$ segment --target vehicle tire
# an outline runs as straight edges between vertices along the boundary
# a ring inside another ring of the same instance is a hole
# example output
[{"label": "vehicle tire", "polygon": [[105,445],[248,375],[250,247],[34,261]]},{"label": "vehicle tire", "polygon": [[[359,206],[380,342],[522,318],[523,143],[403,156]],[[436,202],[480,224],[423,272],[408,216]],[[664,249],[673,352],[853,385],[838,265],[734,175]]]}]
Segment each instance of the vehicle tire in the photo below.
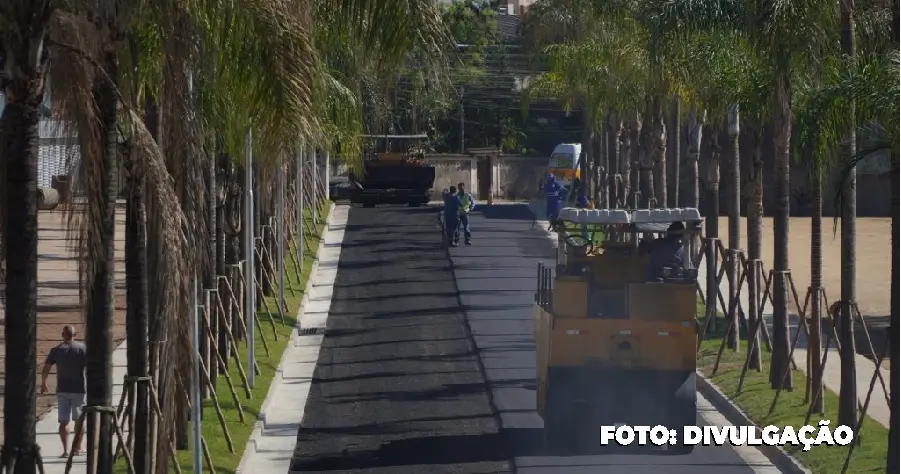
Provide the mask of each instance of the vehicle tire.
[{"label": "vehicle tire", "polygon": [[362,207],[367,208],[373,208],[377,205],[373,202],[364,202],[363,204],[362,202]]},{"label": "vehicle tire", "polygon": [[686,375],[674,392],[670,405],[667,427],[678,431],[679,440],[676,444],[667,447],[667,454],[674,455],[686,455],[692,453],[695,446],[682,443],[683,428],[686,426],[695,426],[697,419],[697,406],[696,373],[692,371]]},{"label": "vehicle tire", "polygon": [[421,203],[417,201],[413,201],[408,203],[408,207],[420,207],[421,205]]}]

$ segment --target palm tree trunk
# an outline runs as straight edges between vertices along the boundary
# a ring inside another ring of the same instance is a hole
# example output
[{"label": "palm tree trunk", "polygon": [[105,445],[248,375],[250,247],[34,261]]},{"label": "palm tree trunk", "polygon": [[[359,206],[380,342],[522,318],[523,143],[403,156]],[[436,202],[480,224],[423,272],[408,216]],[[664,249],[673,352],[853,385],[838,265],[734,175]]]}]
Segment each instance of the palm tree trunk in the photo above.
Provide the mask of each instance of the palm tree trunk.
[{"label": "palm tree trunk", "polygon": [[[623,123],[618,114],[613,113],[609,122],[611,131],[609,135],[609,139],[610,166],[615,168],[612,176],[621,176],[622,172],[621,151],[622,151],[621,142],[623,134]],[[610,187],[609,207],[615,207],[624,206],[622,186],[614,180],[611,180]],[[612,174],[608,173],[608,176]]]},{"label": "palm tree trunk", "polygon": [[[708,138],[711,145],[711,155],[706,171],[705,186],[707,194],[707,204],[705,224],[705,234],[708,239],[715,239],[719,237],[719,194],[720,179],[719,162],[720,151],[718,130],[714,129],[709,131]],[[710,330],[715,328],[719,287],[717,283],[717,269],[718,253],[717,248],[709,244],[706,249],[706,286],[705,293],[707,300],[707,318],[711,319],[709,326]]]},{"label": "palm tree trunk", "polygon": [[583,117],[581,141],[582,145],[582,156],[580,157],[579,168],[581,185],[580,188],[575,190],[576,196],[589,192],[592,183],[589,166],[594,157],[592,142],[593,135],[592,118],[583,100]]},{"label": "palm tree trunk", "polygon": [[817,388],[816,381],[822,380],[821,351],[822,351],[821,336],[822,307],[818,289],[822,287],[822,208],[823,204],[822,181],[822,170],[816,166],[812,171],[812,206],[811,229],[811,281],[810,286],[814,296],[810,301],[811,309],[810,313],[811,323],[808,339],[808,362],[810,366],[808,381],[810,388],[812,408],[813,413],[821,413],[823,409],[822,392],[823,388],[821,383]]},{"label": "palm tree trunk", "polygon": [[775,158],[775,202],[774,225],[774,273],[772,287],[772,298],[774,310],[773,321],[773,349],[770,367],[770,381],[773,389],[793,389],[792,375],[789,368],[788,289],[785,274],[789,269],[790,173],[790,144],[792,129],[790,85],[788,74],[782,74],[777,78],[774,104]]},{"label": "palm tree trunk", "polygon": [[681,132],[682,128],[681,121],[681,98],[677,93],[673,98],[673,118],[670,136],[671,140],[670,153],[670,160],[672,164],[672,184],[669,186],[672,192],[670,201],[674,207],[681,207],[680,197],[681,169],[680,170],[681,162],[681,147],[682,137]]},{"label": "palm tree trunk", "polygon": [[632,156],[633,152],[632,147],[635,123],[631,120],[625,123],[622,135],[622,145],[619,154],[619,160],[622,184],[622,204],[624,208],[631,208],[633,201],[631,196],[632,192]]},{"label": "palm tree trunk", "polygon": [[[229,321],[230,317],[229,309],[231,304],[227,297],[227,289],[224,279],[227,275],[226,266],[226,242],[227,238],[225,233],[226,185],[226,171],[230,164],[228,155],[220,152],[217,156],[216,199],[216,211],[214,232],[216,241],[215,264],[215,271],[217,278],[214,284],[221,304],[216,306],[217,313],[221,308],[222,314],[217,318],[217,324]],[[219,327],[217,342],[221,359],[224,364],[223,370],[227,370],[229,363],[229,341],[227,334],[229,327]]]},{"label": "palm tree trunk", "polygon": [[[205,254],[205,263],[202,275],[202,291],[216,288],[216,245],[217,241],[216,230],[217,195],[216,176],[216,155],[209,155],[205,164],[205,179],[206,189],[205,196],[206,204],[205,208],[206,216],[207,241],[204,247]],[[218,366],[215,355],[212,351],[211,345],[206,337],[201,337],[201,350],[204,357],[204,362],[209,371],[211,380],[215,380],[218,375]],[[218,328],[218,318],[216,308],[208,308],[210,327],[215,335]],[[203,396],[208,397],[208,390],[205,384],[201,384]]]},{"label": "palm tree trunk", "polygon": [[[226,260],[228,264],[237,264],[243,259],[244,239],[242,229],[242,217],[247,212],[244,208],[243,188],[239,184],[243,179],[242,169],[235,167],[230,163],[230,171],[228,179],[228,190],[226,194],[225,231],[228,241],[226,245]],[[240,322],[243,315],[239,308],[229,304],[228,317],[236,340],[243,340],[244,336]],[[236,292],[240,292],[239,282],[232,278],[230,273],[229,280],[232,290]],[[237,301],[242,301],[241,295],[236,293],[233,299]]]},{"label": "palm tree trunk", "polygon": [[[761,131],[763,126],[759,124],[754,136],[754,147],[747,196],[747,233],[748,255],[749,260],[758,260],[762,258],[763,212],[763,164],[762,151],[763,139]],[[753,269],[754,273],[748,276],[748,325],[755,328],[759,311],[758,304],[760,300],[761,283],[757,269]],[[761,353],[759,331],[749,337],[749,348],[752,352],[749,364],[750,369],[761,370]]]},{"label": "palm tree trunk", "polygon": [[[839,329],[841,370],[838,423],[853,427],[857,424],[858,415],[857,411],[858,405],[856,367],[855,361],[856,353],[854,333],[854,311],[856,300],[855,280],[856,276],[856,169],[852,169],[843,184],[841,215],[841,315],[839,321]],[[855,61],[855,27],[853,3],[848,0],[841,0],[840,4],[842,29],[841,36],[841,47],[849,68],[853,70]],[[856,153],[855,108],[853,101],[847,113],[852,117],[852,126],[846,131],[843,154],[851,158]]]},{"label": "palm tree trunk", "polygon": [[[112,321],[114,308],[115,244],[115,211],[117,190],[117,111],[118,103],[116,85],[113,81],[117,74],[117,60],[115,51],[109,49],[103,53],[104,73],[98,74],[94,95],[100,117],[101,137],[100,165],[98,171],[99,187],[96,191],[97,202],[88,204],[101,212],[98,224],[102,253],[94,256],[92,285],[89,290],[89,298],[85,332],[86,358],[87,406],[112,407],[112,350]],[[89,416],[87,426],[88,470],[92,472],[113,472],[112,433],[112,422],[104,414],[99,425]]]},{"label": "palm tree trunk", "polygon": [[629,201],[631,207],[634,203],[637,207],[640,203],[640,199],[634,198],[641,194],[640,167],[641,146],[642,142],[641,139],[643,127],[642,118],[640,114],[636,113],[631,129],[631,146],[629,159],[631,163],[630,168],[630,187],[632,191],[632,196],[629,196]]},{"label": "palm tree trunk", "polygon": [[[128,374],[132,377],[145,377],[149,376],[148,327],[147,257],[143,170],[134,162],[134,158],[130,156],[124,161],[127,168],[127,200],[125,246],[127,312],[126,316],[127,362]],[[149,440],[149,413],[148,386],[142,383],[135,386],[135,390],[129,391],[129,405],[135,407],[134,434],[134,459],[136,474],[149,474],[150,468],[148,452]]]},{"label": "palm tree trunk", "polygon": [[658,144],[657,137],[659,127],[658,120],[659,116],[655,115],[655,106],[650,102],[646,107],[640,138],[638,159],[640,186],[642,197],[642,207],[648,208],[657,207],[655,188],[655,173],[656,169],[655,164],[657,157],[656,149]]},{"label": "palm tree trunk", "polygon": [[607,176],[609,175],[609,157],[607,143],[608,138],[607,127],[601,126],[595,130],[595,139],[593,142],[595,146],[595,172],[593,176],[594,189],[593,190],[593,201],[597,208],[607,208],[609,199],[608,184]]},{"label": "palm tree trunk", "polygon": [[699,208],[699,202],[700,193],[699,184],[699,160],[704,127],[706,122],[706,111],[698,111],[697,105],[693,104],[688,118],[688,122],[686,126],[687,135],[689,139],[687,153],[689,173],[689,193],[687,201],[688,207]]},{"label": "palm tree trunk", "polygon": [[651,145],[653,164],[653,186],[652,190],[655,201],[655,207],[662,208],[668,207],[667,199],[668,195],[667,184],[667,136],[666,121],[663,113],[663,109],[659,100],[655,98],[652,104],[651,139]]},{"label": "palm tree trunk", "polygon": [[[741,216],[741,175],[739,138],[740,126],[739,105],[735,105],[729,108],[727,130],[730,140],[732,155],[730,165],[729,213],[728,228],[729,232],[728,239],[728,244],[730,251],[730,263],[728,268],[730,293],[729,298],[730,318],[733,329],[728,336],[729,345],[732,350],[738,351],[740,342],[739,337],[740,324],[736,302],[739,298],[738,280],[741,269],[740,263],[737,259],[741,244],[740,240]],[[730,310],[736,308],[735,312]]]},{"label": "palm tree trunk", "polygon": [[[3,453],[17,457],[15,474],[35,474],[36,404],[37,278],[38,246],[37,181],[39,112],[43,94],[40,77],[24,79],[14,76],[6,86],[6,104],[0,123],[0,147],[4,152],[5,181],[3,185],[3,246],[6,265],[5,282],[5,355],[7,362],[4,378],[5,387],[15,388],[4,392],[4,440]],[[7,56],[7,62],[15,60]]]},{"label": "palm tree trunk", "polygon": [[[157,262],[150,252],[145,251],[154,247],[154,239],[159,239],[159,236],[147,233],[146,228],[147,221],[145,213],[143,222],[145,226],[144,230],[145,258],[144,283],[145,299],[147,306],[147,327],[148,335],[144,342],[144,351],[148,353],[148,374],[154,379],[158,393],[157,402],[162,405],[166,401],[162,400],[165,380],[158,378],[159,368],[155,365],[158,361],[157,352],[159,348],[159,341],[163,339],[161,335],[161,326],[157,320],[157,300],[148,296],[157,292],[154,281],[147,276],[157,274]],[[158,143],[160,142],[160,115],[157,100],[151,91],[146,91],[144,103],[144,122],[151,137]],[[149,418],[146,439],[142,441],[138,441],[141,432],[136,432],[136,450],[139,443],[143,443],[153,449],[154,439],[159,439],[160,420],[154,416]],[[148,453],[148,470],[143,472],[149,474],[154,472],[156,466],[153,453]],[[127,347],[132,347],[131,342]],[[146,212],[146,201],[144,208]]]},{"label": "palm tree trunk", "polygon": [[[892,230],[892,251],[890,325],[889,330],[891,337],[889,348],[890,352],[890,411],[889,440],[887,453],[886,472],[901,472],[901,467],[899,463],[901,444],[898,431],[901,424],[901,413],[898,402],[901,391],[901,372],[898,368],[897,355],[901,346],[899,342],[899,328],[901,324],[901,294],[899,290],[899,282],[901,278],[899,267],[901,236],[899,232],[899,214],[901,214],[901,205],[899,205],[899,189],[897,185],[899,178],[898,156],[896,154],[890,176],[893,184],[891,188]],[[897,34],[898,20],[898,1],[893,1],[894,29]],[[896,33],[895,40],[899,38]]]},{"label": "palm tree trunk", "polygon": [[[901,327],[901,295],[899,291],[899,281],[901,281],[898,264],[901,253],[899,247],[901,240],[899,233],[899,214],[901,214],[901,203],[899,203],[899,188],[896,184],[901,176],[899,169],[899,158],[896,153],[892,158],[893,164],[890,175],[891,181],[892,237],[891,299],[890,308],[890,324],[889,331],[892,336],[890,342],[890,412],[889,441],[887,453],[886,472],[901,472],[901,441],[898,430],[901,425],[901,410],[898,402],[901,391],[901,371],[897,367],[897,356],[901,343],[900,331]],[[899,14],[899,0],[892,0],[892,36],[896,45],[901,39],[898,28],[901,23],[901,14]]]}]

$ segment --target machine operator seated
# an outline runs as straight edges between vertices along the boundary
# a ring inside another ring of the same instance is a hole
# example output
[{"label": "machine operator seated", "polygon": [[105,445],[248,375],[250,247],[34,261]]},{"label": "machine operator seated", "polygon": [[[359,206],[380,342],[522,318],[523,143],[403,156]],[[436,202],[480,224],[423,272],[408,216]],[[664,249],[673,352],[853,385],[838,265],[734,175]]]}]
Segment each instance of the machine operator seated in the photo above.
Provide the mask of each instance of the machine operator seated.
[{"label": "machine operator seated", "polygon": [[668,277],[665,269],[669,268],[675,271],[682,268],[683,260],[683,246],[681,237],[685,227],[682,222],[673,222],[667,230],[667,236],[654,240],[650,246],[650,260],[645,272],[645,282],[652,282],[661,281]]}]

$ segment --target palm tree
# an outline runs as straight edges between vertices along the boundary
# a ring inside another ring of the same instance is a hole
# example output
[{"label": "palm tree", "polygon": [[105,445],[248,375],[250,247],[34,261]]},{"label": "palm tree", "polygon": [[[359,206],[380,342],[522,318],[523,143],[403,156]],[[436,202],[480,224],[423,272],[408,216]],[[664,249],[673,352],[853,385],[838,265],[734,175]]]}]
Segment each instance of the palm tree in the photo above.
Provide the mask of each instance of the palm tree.
[{"label": "palm tree", "polygon": [[[897,81],[899,60],[896,42],[889,53],[879,53],[859,58],[854,69],[849,70],[844,67],[823,87],[816,91],[815,101],[827,105],[827,117],[834,118],[828,124],[835,126],[836,133],[845,132],[855,123],[864,124],[855,130],[861,135],[861,149],[842,165],[839,182],[844,182],[848,175],[854,173],[856,165],[863,160],[877,159],[890,161],[889,176],[894,179],[899,176],[899,124],[898,85]],[[899,345],[897,329],[901,324],[899,305],[898,267],[899,249],[899,194],[897,186],[892,186],[891,204],[892,218],[892,285],[890,321],[891,347],[895,349]],[[890,371],[891,416],[889,430],[889,446],[886,463],[887,472],[896,472],[898,468],[899,447],[898,442],[899,416],[898,400],[895,396],[899,389],[899,372],[895,367],[897,350],[892,349]],[[841,209],[846,198],[844,188],[840,187],[836,194],[836,208]],[[857,117],[849,117],[846,112],[848,104],[853,100],[857,109]],[[891,33],[894,39],[898,38],[898,24],[893,24]],[[893,7],[893,18],[897,20],[897,3]]]},{"label": "palm tree", "polygon": [[[629,202],[629,177],[632,162],[638,154],[638,122],[622,119],[644,103],[644,87],[647,69],[642,40],[646,34],[639,24],[629,17],[619,17],[592,9],[583,4],[559,5],[555,1],[537,2],[530,11],[525,25],[526,35],[532,48],[547,60],[550,71],[537,75],[530,83],[525,96],[526,102],[535,98],[550,98],[560,100],[567,111],[580,105],[586,121],[583,127],[583,149],[587,149],[586,162],[592,161],[599,167],[601,162],[616,163],[617,170],[625,176],[623,192],[617,191],[619,198]],[[619,126],[614,126],[612,142],[622,139],[624,145],[610,147],[616,155],[611,158],[609,150],[599,149],[600,156],[595,156],[593,141],[599,132],[603,135],[604,123],[616,115]],[[595,194],[606,195],[607,181],[594,182]],[[581,18],[580,22],[592,24],[591,28],[579,30],[581,23],[574,25],[572,18]],[[652,159],[658,155],[643,150],[642,155]]]},{"label": "palm tree", "polygon": [[[854,335],[856,292],[856,205],[857,201],[856,172],[853,170],[846,175],[842,184],[844,197],[841,209],[841,297],[839,327],[841,374],[838,423],[856,428],[858,418],[857,371],[855,362],[856,354]],[[841,47],[843,56],[849,68],[854,68],[856,58],[854,8],[853,3],[846,0],[840,0],[841,22]],[[850,158],[856,154],[856,115],[854,101],[850,100],[847,113],[853,118],[845,138],[843,153]]]},{"label": "palm tree", "polygon": [[810,368],[810,387],[812,410],[818,412],[823,411],[822,390],[822,374],[821,357],[822,345],[821,341],[822,301],[817,290],[822,287],[822,224],[824,176],[828,175],[830,154],[839,141],[835,128],[835,123],[843,123],[843,119],[830,113],[837,112],[831,104],[817,103],[818,84],[809,84],[798,109],[797,136],[796,150],[809,171],[812,192],[811,237],[811,266],[810,289],[814,291],[810,304],[810,315],[811,325],[808,338],[808,345]]},{"label": "palm tree", "polygon": [[[37,223],[37,163],[39,112],[43,97],[49,58],[42,53],[55,12],[52,1],[5,1],[0,7],[0,60],[3,66],[0,82],[5,103],[0,120],[0,155],[5,163],[2,172],[3,195],[1,207],[5,276],[5,320],[6,360],[20,361],[8,366],[5,375],[4,416],[4,441],[2,462],[16,462],[16,474],[30,474],[35,472],[35,432],[36,385],[37,289],[38,228]],[[16,452],[14,460],[7,458]]]},{"label": "palm tree", "polygon": [[789,270],[788,251],[790,180],[790,146],[792,133],[793,73],[798,64],[807,59],[820,57],[818,50],[828,43],[824,38],[823,25],[836,18],[835,5],[811,0],[768,0],[761,2],[723,3],[718,0],[677,0],[667,4],[667,16],[679,19],[691,29],[702,30],[725,28],[741,33],[753,48],[766,58],[769,71],[771,117],[774,131],[775,159],[774,271],[775,275],[773,285],[774,326],[773,351],[770,370],[772,388],[792,388],[792,378],[789,368],[788,290],[786,274]]}]

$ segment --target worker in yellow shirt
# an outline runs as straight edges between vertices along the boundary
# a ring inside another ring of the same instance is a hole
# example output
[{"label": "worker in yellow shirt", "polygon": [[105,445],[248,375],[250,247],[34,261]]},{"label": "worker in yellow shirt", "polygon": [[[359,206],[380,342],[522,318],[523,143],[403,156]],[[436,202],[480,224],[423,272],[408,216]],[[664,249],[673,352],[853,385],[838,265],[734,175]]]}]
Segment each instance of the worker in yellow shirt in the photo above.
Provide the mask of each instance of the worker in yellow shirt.
[{"label": "worker in yellow shirt", "polygon": [[472,195],[465,190],[464,183],[458,183],[457,190],[459,196],[463,204],[460,210],[460,225],[454,235],[454,243],[458,242],[459,238],[459,228],[462,228],[464,235],[464,241],[465,245],[471,245],[471,231],[469,218],[469,214],[475,207],[475,201]]}]

